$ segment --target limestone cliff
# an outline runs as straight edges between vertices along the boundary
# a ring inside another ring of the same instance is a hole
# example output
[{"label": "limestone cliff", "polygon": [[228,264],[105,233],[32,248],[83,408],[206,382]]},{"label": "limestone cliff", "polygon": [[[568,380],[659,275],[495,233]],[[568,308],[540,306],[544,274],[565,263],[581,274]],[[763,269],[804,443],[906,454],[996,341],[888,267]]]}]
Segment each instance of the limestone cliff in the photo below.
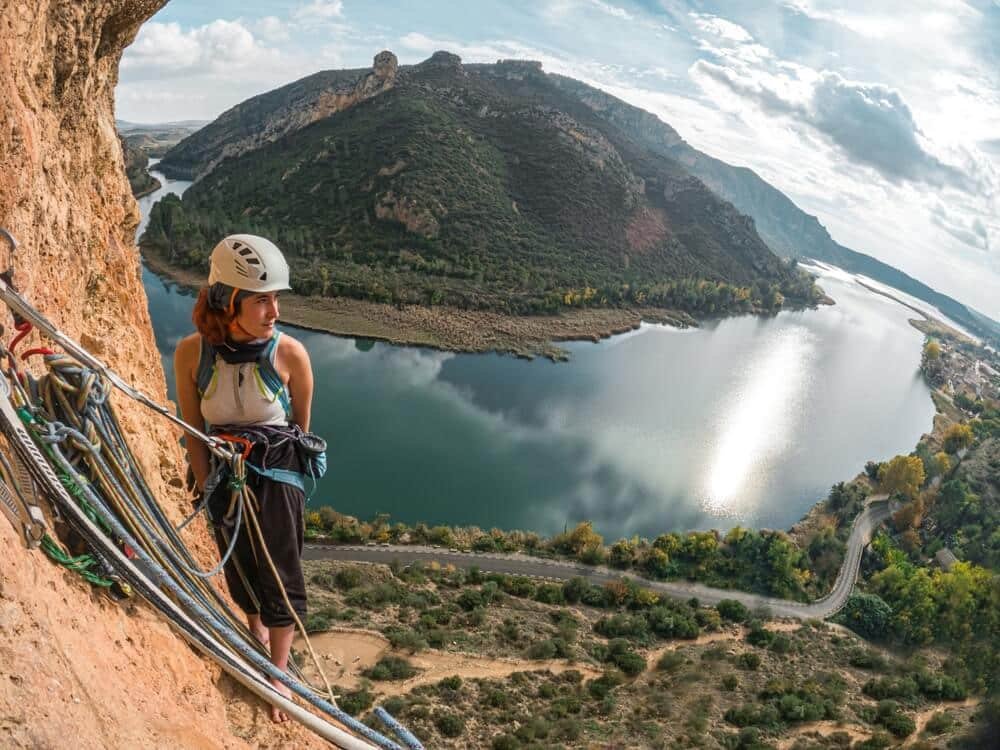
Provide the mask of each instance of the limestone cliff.
[{"label": "limestone cliff", "polygon": [[[17,285],[47,316],[156,399],[166,400],[163,372],[152,334],[133,235],[139,215],[127,183],[113,117],[113,96],[120,56],[143,22],[162,6],[166,0],[5,0],[0,3],[0,207],[0,222],[23,242],[15,258],[0,248],[0,267],[14,266]],[[0,520],[0,747],[246,747],[250,744],[307,747],[314,741],[298,728],[273,729],[263,709],[181,641],[143,601],[115,604],[37,552],[27,552],[6,520]],[[160,420],[135,405],[119,401],[122,422],[149,480],[171,517],[180,518],[184,500],[174,487],[181,459],[175,436]],[[215,555],[204,527],[187,536],[204,562]],[[10,333],[10,316],[2,309],[0,320]]]}]

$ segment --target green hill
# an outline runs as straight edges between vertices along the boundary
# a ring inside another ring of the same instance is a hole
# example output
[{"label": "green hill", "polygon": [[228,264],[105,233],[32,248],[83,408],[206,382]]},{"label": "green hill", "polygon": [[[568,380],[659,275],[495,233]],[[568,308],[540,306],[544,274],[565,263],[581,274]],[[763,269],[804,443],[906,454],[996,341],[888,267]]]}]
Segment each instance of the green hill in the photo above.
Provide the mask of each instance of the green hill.
[{"label": "green hill", "polygon": [[[336,113],[216,165],[179,199],[167,200],[154,209],[144,242],[178,265],[204,267],[215,239],[228,232],[249,231],[271,237],[292,256],[293,284],[300,293],[349,296],[388,302],[440,303],[518,313],[552,311],[575,305],[649,304],[709,313],[780,308],[784,298],[808,304],[816,293],[810,282],[773,254],[756,233],[753,221],[719,198],[671,158],[644,145],[559,88],[535,64],[515,62],[463,67],[456,56],[438,52],[427,62],[395,72],[393,85]],[[176,148],[190,155],[212,130],[209,126]],[[243,108],[257,113],[263,130],[268,125],[263,101]],[[272,101],[287,101],[280,90],[266,95]],[[202,142],[206,161],[219,158]]]}]

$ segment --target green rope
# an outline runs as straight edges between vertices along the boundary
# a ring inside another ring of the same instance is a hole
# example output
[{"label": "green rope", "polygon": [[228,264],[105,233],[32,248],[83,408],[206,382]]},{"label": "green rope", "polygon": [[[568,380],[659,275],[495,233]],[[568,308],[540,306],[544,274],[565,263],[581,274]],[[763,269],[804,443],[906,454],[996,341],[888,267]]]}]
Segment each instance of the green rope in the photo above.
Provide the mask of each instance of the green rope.
[{"label": "green rope", "polygon": [[65,552],[57,542],[47,534],[42,538],[41,547],[50,558],[55,562],[78,574],[93,585],[109,589],[115,582],[92,571],[98,564],[96,558],[89,554],[85,554],[77,556],[72,556]]}]

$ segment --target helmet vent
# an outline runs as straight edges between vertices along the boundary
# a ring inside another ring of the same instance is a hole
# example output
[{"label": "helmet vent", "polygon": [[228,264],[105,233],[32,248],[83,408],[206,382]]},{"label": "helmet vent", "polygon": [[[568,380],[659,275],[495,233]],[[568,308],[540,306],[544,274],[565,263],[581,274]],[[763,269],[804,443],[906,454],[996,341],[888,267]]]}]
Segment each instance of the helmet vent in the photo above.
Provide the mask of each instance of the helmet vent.
[{"label": "helmet vent", "polygon": [[260,275],[259,280],[262,281],[266,281],[267,279],[267,273],[266,271]]}]

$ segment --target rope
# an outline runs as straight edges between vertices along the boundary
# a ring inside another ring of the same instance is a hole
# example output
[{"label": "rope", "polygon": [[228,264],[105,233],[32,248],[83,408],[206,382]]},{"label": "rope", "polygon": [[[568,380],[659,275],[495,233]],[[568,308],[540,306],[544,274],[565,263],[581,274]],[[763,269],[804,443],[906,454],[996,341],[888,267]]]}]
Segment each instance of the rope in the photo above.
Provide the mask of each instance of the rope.
[{"label": "rope", "polygon": [[84,554],[76,556],[71,556],[47,533],[42,539],[41,548],[52,560],[66,568],[77,573],[91,584],[103,588],[109,588],[114,585],[115,581],[93,572],[93,568],[99,565],[98,561],[92,554]]}]

